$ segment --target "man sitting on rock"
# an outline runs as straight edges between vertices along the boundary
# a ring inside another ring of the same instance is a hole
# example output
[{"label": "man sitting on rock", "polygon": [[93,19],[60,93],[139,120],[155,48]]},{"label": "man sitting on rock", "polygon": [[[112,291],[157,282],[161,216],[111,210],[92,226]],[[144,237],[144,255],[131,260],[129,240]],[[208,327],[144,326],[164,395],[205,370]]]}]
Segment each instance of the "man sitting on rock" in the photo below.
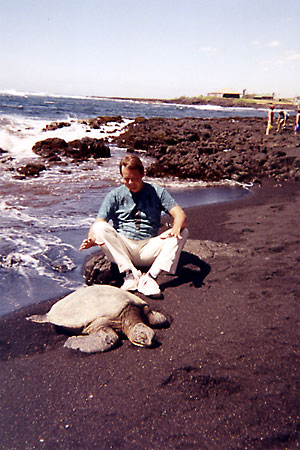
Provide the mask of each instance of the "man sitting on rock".
[{"label": "man sitting on rock", "polygon": [[[80,250],[87,249],[98,244],[109,260],[117,264],[120,272],[125,274],[124,282],[120,289],[132,291],[136,290],[147,296],[155,296],[160,295],[160,289],[156,279],[162,270],[175,275],[180,254],[188,236],[188,231],[185,227],[186,215],[182,209],[168,192],[162,187],[144,182],[144,168],[140,159],[134,155],[127,155],[120,161],[120,171],[124,184],[112,190],[105,198],[99,210],[97,218],[91,227],[87,238],[81,243]],[[171,215],[173,219],[172,227],[158,236],[162,211]],[[149,268],[145,275],[137,268]],[[113,226],[108,223],[111,219]]]}]

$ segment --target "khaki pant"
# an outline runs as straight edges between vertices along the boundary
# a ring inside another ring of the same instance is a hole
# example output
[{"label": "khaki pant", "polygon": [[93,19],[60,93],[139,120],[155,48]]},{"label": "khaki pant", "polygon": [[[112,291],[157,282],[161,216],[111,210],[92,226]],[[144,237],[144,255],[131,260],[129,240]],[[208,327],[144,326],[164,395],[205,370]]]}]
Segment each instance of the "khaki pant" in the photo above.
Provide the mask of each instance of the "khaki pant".
[{"label": "khaki pant", "polygon": [[137,240],[129,239],[119,233],[109,224],[105,222],[98,222],[94,225],[93,230],[97,244],[105,243],[100,248],[105,254],[109,261],[117,263],[120,273],[130,269],[134,274],[137,267],[151,267],[154,273],[158,273],[162,270],[175,275],[181,251],[184,246],[188,236],[188,231],[186,228],[181,231],[182,239],[171,237],[163,238],[169,232],[167,231],[156,237],[142,240]]},{"label": "khaki pant", "polygon": [[273,127],[273,126],[269,121],[267,124],[266,135],[269,135],[270,132]]}]

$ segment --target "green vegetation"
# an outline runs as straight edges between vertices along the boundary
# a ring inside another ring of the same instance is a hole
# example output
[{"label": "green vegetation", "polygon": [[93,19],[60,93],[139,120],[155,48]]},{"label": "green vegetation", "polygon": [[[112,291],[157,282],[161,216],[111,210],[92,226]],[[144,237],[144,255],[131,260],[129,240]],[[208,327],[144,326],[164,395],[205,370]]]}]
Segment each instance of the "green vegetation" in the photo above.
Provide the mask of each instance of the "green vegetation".
[{"label": "green vegetation", "polygon": [[278,108],[293,109],[297,106],[294,101],[290,99],[280,99],[268,100],[262,99],[244,98],[242,97],[238,99],[236,98],[226,98],[210,96],[201,96],[190,97],[184,96],[164,101],[171,103],[176,103],[188,105],[211,105],[243,107],[268,107],[272,104]]}]

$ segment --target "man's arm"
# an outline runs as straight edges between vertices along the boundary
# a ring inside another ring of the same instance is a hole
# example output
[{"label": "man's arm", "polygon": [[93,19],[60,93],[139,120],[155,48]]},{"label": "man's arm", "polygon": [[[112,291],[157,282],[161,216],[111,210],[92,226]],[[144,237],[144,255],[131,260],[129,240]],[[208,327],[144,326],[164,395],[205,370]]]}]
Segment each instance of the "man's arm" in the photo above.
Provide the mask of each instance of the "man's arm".
[{"label": "man's arm", "polygon": [[97,242],[96,244],[96,237],[95,237],[93,229],[95,224],[101,221],[106,222],[104,219],[100,218],[96,218],[96,219],[94,222],[91,226],[88,234],[88,238],[83,240],[79,249],[80,251],[86,249],[90,248],[94,246],[98,245],[100,246],[105,244]]},{"label": "man's arm", "polygon": [[175,237],[182,240],[181,231],[186,225],[186,216],[182,208],[178,205],[173,207],[169,210],[169,214],[173,217],[173,225],[168,235],[170,237]]}]

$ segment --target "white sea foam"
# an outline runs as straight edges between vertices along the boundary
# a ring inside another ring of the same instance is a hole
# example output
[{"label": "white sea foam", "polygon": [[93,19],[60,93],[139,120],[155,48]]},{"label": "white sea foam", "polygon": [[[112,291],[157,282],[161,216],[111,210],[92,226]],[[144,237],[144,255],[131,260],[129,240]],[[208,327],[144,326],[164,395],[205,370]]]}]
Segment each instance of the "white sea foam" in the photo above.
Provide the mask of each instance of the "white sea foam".
[{"label": "white sea foam", "polygon": [[[29,97],[41,97],[57,99],[70,99],[79,100],[102,101],[120,102],[139,103],[153,103],[153,101],[139,100],[131,99],[113,98],[102,96],[76,95],[68,94],[52,93],[43,91],[39,92],[21,91],[16,90],[12,89],[8,89],[6,90],[0,90],[0,96],[7,96],[28,98]],[[44,103],[52,103],[47,101]]]},{"label": "white sea foam", "polygon": [[32,152],[32,148],[36,142],[50,138],[61,138],[68,142],[77,139],[81,139],[85,137],[96,138],[106,138],[110,139],[114,136],[119,135],[122,131],[131,121],[125,119],[121,124],[113,122],[104,125],[99,129],[93,129],[77,120],[70,118],[66,120],[71,125],[53,130],[43,131],[50,122],[45,120],[24,118],[20,116],[8,116],[0,118],[0,147],[9,152],[12,156],[18,160],[25,158],[37,158],[37,155]]},{"label": "white sea foam", "polygon": [[[262,111],[266,112],[269,108],[267,107],[255,108],[248,106],[223,106],[206,104],[204,105],[193,105],[174,103],[173,105],[178,107],[179,108],[183,109],[185,108],[194,109],[202,111],[229,111],[239,113],[249,111],[249,112]],[[171,104],[165,103],[161,103],[164,105],[169,105]]]},{"label": "white sea foam", "polygon": [[8,89],[6,90],[0,90],[0,95],[7,96],[5,95],[13,96],[26,97],[34,94],[32,94],[28,92],[23,91],[19,91],[12,89]]},{"label": "white sea foam", "polygon": [[35,139],[39,134],[45,123],[44,121],[39,120],[33,121],[33,120],[24,118],[11,116],[4,119],[6,120],[0,119],[0,146],[11,154],[15,158],[33,157],[35,156],[32,151],[32,147],[36,141]]},{"label": "white sea foam", "polygon": [[3,243],[5,239],[6,248],[11,248],[10,252],[0,257],[0,267],[14,271],[23,276],[41,276],[46,277],[54,281],[65,281],[63,275],[59,274],[57,268],[64,266],[64,271],[72,271],[76,266],[69,253],[77,251],[73,246],[64,242],[57,236],[53,234],[46,233],[42,230],[38,231],[37,229],[33,230],[24,227],[21,232],[17,229],[2,230],[3,238]]},{"label": "white sea foam", "polygon": [[35,92],[23,91],[19,91],[12,89],[8,89],[6,90],[0,90],[0,95],[5,96],[26,97],[24,98],[31,97],[38,97],[55,98],[76,99],[97,100],[101,100],[101,98],[100,97],[96,97],[80,95],[73,95],[59,94],[44,92]]}]

